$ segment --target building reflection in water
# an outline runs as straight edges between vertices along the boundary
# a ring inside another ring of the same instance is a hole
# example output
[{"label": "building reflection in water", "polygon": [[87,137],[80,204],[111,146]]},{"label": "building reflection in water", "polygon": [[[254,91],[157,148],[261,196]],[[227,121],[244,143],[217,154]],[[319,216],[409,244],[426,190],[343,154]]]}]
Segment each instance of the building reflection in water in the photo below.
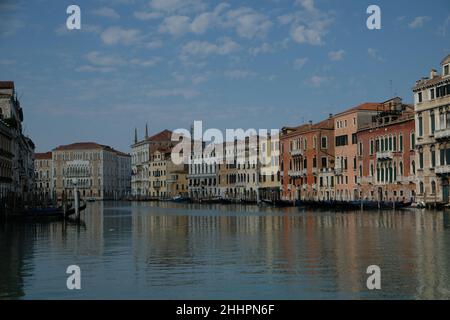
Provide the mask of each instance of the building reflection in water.
[{"label": "building reflection in water", "polygon": [[[15,225],[0,225],[0,297],[73,297],[59,285],[66,275],[56,275],[61,269],[72,261],[79,263],[83,271],[83,298],[199,298],[272,299],[407,298],[411,299],[450,298],[450,233],[448,213],[417,211],[389,212],[321,212],[305,211],[294,208],[279,209],[252,206],[186,205],[167,203],[129,203],[91,202],[83,217],[86,226],[75,226],[62,223]],[[369,265],[379,265],[382,272],[382,291],[369,291],[366,287],[366,270]]]}]

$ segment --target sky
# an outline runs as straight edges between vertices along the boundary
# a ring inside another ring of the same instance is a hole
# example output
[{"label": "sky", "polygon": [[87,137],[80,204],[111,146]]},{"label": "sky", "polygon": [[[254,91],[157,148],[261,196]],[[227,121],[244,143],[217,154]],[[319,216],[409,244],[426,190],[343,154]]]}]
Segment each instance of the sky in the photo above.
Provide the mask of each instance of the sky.
[{"label": "sky", "polygon": [[[226,2],[219,0],[94,0],[50,1],[46,0],[16,1],[0,0],[0,80],[14,80],[25,116],[24,130],[35,142],[37,152],[45,152],[60,145],[83,141],[95,141],[129,153],[136,127],[141,139],[147,122],[150,135],[165,129],[189,128],[194,120],[202,120],[204,128],[275,129],[323,119],[363,102],[381,102],[398,95],[407,103],[412,103],[412,88],[416,80],[428,75],[432,68],[438,69],[442,59],[450,53],[450,2],[446,0],[414,1],[338,0],[235,0]],[[369,30],[366,25],[368,5],[377,4],[381,10],[381,30]],[[67,30],[67,6],[77,4],[81,10],[81,30]]]}]

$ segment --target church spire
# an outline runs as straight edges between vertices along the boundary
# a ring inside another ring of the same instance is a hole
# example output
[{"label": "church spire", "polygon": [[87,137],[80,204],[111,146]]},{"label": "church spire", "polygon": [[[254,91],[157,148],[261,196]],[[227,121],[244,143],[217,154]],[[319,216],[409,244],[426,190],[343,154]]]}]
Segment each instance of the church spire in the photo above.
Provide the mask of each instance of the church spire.
[{"label": "church spire", "polygon": [[148,139],[148,123],[146,123],[145,132],[145,139]]}]

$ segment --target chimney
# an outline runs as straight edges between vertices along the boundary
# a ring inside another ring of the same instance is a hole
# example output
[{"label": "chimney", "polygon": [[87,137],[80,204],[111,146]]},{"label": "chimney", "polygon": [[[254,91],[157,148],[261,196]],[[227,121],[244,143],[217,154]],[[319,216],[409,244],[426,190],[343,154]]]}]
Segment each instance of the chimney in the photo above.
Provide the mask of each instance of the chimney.
[{"label": "chimney", "polygon": [[138,141],[137,132],[137,128],[135,128],[135,135],[134,139],[135,145]]},{"label": "chimney", "polygon": [[329,119],[330,119],[334,116],[333,115],[331,112],[329,115]]},{"label": "chimney", "polygon": [[437,75],[437,71],[434,69],[433,68],[430,72],[430,79],[432,79],[436,77]]}]

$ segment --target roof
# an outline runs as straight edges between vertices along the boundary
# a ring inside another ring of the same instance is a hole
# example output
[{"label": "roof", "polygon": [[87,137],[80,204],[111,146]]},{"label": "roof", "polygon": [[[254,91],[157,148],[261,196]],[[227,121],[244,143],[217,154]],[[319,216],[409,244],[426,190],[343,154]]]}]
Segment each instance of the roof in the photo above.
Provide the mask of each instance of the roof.
[{"label": "roof", "polygon": [[79,150],[99,150],[97,149],[113,152],[120,156],[129,156],[131,155],[116,150],[111,147],[106,145],[102,145],[95,142],[76,142],[78,143],[74,143],[67,145],[63,145],[59,146],[52,151],[58,151]]},{"label": "roof", "polygon": [[450,63],[450,54],[448,55],[442,60],[441,65],[446,65],[444,64]]},{"label": "roof", "polygon": [[161,141],[171,141],[172,136],[172,132],[169,130],[166,129],[148,138],[147,139],[147,140],[156,142]]},{"label": "roof", "polygon": [[14,89],[14,82],[12,81],[0,81],[0,89]]},{"label": "roof", "polygon": [[37,160],[41,160],[52,159],[52,152],[50,151],[51,152],[41,153],[35,153],[35,159]]},{"label": "roof", "polygon": [[358,111],[381,111],[383,107],[384,106],[380,103],[371,102],[367,102],[362,104],[361,104],[346,110],[342,112],[335,115],[334,117],[341,116],[346,114],[351,113]]}]

